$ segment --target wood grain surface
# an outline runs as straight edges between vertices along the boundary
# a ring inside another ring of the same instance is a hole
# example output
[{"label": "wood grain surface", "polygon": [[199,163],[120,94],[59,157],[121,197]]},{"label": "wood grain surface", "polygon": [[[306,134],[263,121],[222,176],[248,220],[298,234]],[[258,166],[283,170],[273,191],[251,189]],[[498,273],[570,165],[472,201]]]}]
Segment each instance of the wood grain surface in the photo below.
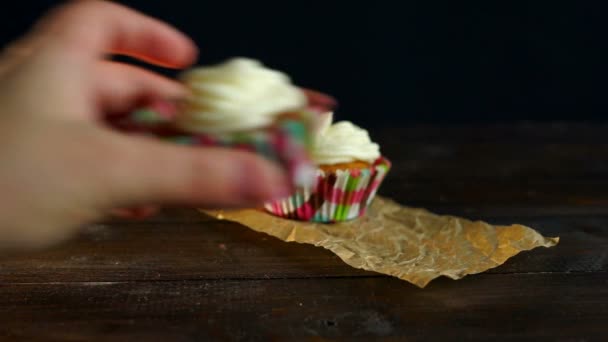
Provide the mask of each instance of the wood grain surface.
[{"label": "wood grain surface", "polygon": [[380,193],[404,204],[423,207],[438,213],[481,219],[497,224],[522,223],[548,236],[561,236],[558,247],[522,253],[496,269],[458,281],[439,279],[425,289],[385,276],[350,268],[328,251],[311,246],[282,242],[237,224],[211,219],[191,209],[172,208],[147,221],[110,220],[86,227],[78,238],[52,249],[26,254],[0,256],[0,339],[13,340],[121,341],[141,339],[147,341],[342,339],[457,340],[535,340],[593,341],[608,337],[608,181],[608,125],[552,124],[419,126],[371,129],[371,133],[395,165]]}]

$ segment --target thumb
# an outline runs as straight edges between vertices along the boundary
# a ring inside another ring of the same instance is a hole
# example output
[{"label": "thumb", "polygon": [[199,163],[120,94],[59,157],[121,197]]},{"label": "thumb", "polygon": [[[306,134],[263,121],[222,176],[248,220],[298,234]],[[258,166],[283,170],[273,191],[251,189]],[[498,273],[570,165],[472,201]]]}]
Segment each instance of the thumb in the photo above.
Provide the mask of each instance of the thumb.
[{"label": "thumb", "polygon": [[123,139],[120,149],[121,171],[115,174],[112,204],[129,205],[146,203],[195,205],[207,207],[233,207],[256,206],[266,201],[289,195],[290,187],[286,174],[276,165],[251,153],[219,148],[187,147],[175,145],[142,137],[119,136]]}]

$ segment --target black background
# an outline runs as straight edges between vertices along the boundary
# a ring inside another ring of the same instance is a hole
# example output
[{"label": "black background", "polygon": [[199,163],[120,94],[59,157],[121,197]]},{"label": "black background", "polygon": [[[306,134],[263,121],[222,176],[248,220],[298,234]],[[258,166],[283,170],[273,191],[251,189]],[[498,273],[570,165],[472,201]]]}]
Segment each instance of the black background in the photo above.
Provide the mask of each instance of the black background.
[{"label": "black background", "polygon": [[[413,0],[400,3],[390,1],[335,1],[331,2],[287,1],[277,4],[259,2],[209,1],[142,1],[122,1],[142,11],[170,22],[195,39],[201,48],[200,64],[214,63],[232,56],[249,56],[290,74],[296,83],[333,94],[342,103],[338,115],[366,125],[417,122],[461,122],[539,120],[604,120],[606,87],[604,46],[608,43],[603,27],[607,11],[588,2],[528,1],[496,1],[474,2]],[[18,36],[47,8],[59,1],[23,1],[10,3],[11,8],[0,11],[3,24],[0,42],[5,43]]]}]

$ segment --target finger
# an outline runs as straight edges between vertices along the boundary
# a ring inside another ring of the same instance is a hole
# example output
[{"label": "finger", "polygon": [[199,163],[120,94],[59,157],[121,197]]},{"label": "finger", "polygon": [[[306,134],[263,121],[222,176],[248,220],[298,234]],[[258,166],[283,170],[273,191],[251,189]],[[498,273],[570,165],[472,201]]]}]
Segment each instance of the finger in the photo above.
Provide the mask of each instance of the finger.
[{"label": "finger", "polygon": [[167,67],[181,68],[192,64],[197,56],[197,48],[192,40],[172,27],[158,20],[146,16],[119,4],[103,1],[75,1],[56,9],[43,18],[32,33],[19,46],[31,46],[41,42],[51,42],[59,47],[61,51],[81,55],[89,59],[96,59],[108,53],[125,54],[155,64]]},{"label": "finger", "polygon": [[338,105],[337,100],[332,97],[328,95],[314,90],[308,89],[302,89],[308,99],[310,107],[318,108],[325,111],[331,111],[335,109]]},{"label": "finger", "polygon": [[97,88],[97,93],[101,110],[105,113],[124,113],[135,109],[135,107],[144,103],[153,103],[159,100],[169,100],[179,99],[187,96],[188,92],[187,88],[178,82],[146,70],[134,66],[121,63],[105,61],[100,61],[96,67],[96,75],[95,80]]},{"label": "finger", "polygon": [[127,199],[129,204],[152,203],[197,205],[211,207],[237,207],[257,205],[272,199],[285,197],[290,193],[290,187],[285,172],[276,165],[251,153],[219,148],[185,147],[139,137],[119,136],[123,140],[119,145],[121,150],[116,152],[121,161],[120,170],[114,177],[112,193],[117,194],[112,203]]}]

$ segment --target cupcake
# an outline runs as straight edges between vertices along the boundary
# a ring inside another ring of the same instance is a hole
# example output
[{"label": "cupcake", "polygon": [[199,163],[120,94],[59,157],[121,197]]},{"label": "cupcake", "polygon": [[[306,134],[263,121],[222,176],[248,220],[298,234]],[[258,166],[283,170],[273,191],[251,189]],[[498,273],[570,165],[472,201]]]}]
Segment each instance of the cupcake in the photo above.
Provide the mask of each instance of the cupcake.
[{"label": "cupcake", "polygon": [[191,89],[191,96],[177,105],[172,116],[167,109],[155,107],[138,110],[115,124],[122,128],[152,134],[179,144],[229,147],[258,153],[271,160],[282,164],[288,171],[295,186],[310,186],[315,172],[309,157],[312,144],[312,133],[319,116],[319,105],[311,102],[305,92],[294,85],[286,74],[267,68],[258,61],[244,58],[235,58],[218,65],[195,68],[184,73],[180,80]]},{"label": "cupcake", "polygon": [[390,162],[381,155],[378,144],[372,142],[367,131],[347,121],[332,123],[333,115],[327,112],[323,117],[317,131],[312,151],[312,160],[317,165],[315,183],[311,186],[299,187],[296,192],[287,198],[267,203],[264,208],[272,214],[286,218],[307,221],[330,223],[354,219],[362,216],[371,203],[380,185],[390,168]]},{"label": "cupcake", "polygon": [[242,58],[235,58],[219,65],[196,68],[185,73],[180,79],[190,88],[192,95],[188,100],[183,103],[176,119],[177,126],[186,132],[197,134],[219,135],[250,131],[268,127],[282,114],[295,112],[307,106],[307,100],[304,92],[292,84],[288,76],[280,72],[266,68],[258,61]]}]

